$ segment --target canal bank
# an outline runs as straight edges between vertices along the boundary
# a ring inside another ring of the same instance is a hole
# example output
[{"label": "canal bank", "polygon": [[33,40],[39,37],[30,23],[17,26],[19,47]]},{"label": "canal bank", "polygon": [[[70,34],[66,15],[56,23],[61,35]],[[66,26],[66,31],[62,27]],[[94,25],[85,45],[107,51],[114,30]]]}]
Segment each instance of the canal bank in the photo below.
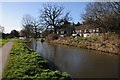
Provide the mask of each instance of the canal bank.
[{"label": "canal bank", "polygon": [[28,46],[30,47],[36,51],[36,52],[49,61],[55,64],[59,70],[64,72],[64,71],[70,74],[72,78],[118,78],[118,55],[112,54],[108,54],[104,52],[92,50],[86,49],[70,46],[54,44],[49,43],[45,42],[41,43],[40,41],[34,41]]},{"label": "canal bank", "polygon": [[118,35],[114,34],[111,35],[110,33],[105,33],[107,34],[102,34],[99,36],[95,36],[83,38],[82,37],[80,38],[71,38],[63,39],[51,40],[50,42],[54,44],[60,44],[64,45],[73,46],[81,48],[91,49],[105,52],[110,53],[118,54],[120,46],[119,48],[119,43],[120,45],[119,41],[120,42],[118,38]]}]

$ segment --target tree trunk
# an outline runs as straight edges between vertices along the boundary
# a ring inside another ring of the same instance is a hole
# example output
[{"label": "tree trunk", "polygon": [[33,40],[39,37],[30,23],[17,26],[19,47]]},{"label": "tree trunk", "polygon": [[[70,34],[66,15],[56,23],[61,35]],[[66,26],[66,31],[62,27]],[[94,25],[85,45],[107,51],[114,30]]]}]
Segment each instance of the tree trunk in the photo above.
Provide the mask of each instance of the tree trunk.
[{"label": "tree trunk", "polygon": [[57,28],[58,27],[54,26],[54,33],[57,34]]},{"label": "tree trunk", "polygon": [[35,38],[37,38],[37,27],[35,25]]}]

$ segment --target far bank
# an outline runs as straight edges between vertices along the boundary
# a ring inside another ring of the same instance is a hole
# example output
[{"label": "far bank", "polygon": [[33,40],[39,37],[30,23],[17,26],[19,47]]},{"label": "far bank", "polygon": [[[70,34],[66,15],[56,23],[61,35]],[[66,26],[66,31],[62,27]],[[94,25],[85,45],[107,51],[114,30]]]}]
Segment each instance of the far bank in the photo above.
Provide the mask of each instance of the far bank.
[{"label": "far bank", "polygon": [[103,33],[105,34],[101,34],[98,36],[85,37],[75,38],[70,38],[70,37],[62,39],[52,40],[49,42],[56,44],[60,44],[65,45],[78,47],[83,48],[91,49],[110,53],[118,54],[119,50],[119,44],[120,40],[119,42],[119,36],[117,34],[111,33]]}]

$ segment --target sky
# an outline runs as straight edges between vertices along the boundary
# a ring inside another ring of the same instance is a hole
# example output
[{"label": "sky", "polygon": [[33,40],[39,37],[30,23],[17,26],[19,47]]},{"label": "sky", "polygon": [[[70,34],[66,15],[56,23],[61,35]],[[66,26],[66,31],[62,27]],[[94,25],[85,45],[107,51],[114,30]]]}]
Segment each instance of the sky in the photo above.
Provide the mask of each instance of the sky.
[{"label": "sky", "polygon": [[[43,4],[46,2],[3,2],[1,3],[0,4],[0,9],[1,7],[0,14],[0,19],[1,17],[0,26],[1,24],[4,28],[5,26],[5,31],[3,32],[8,33],[10,33],[12,29],[13,31],[14,29],[18,31],[19,31],[23,28],[22,25],[22,19],[24,15],[28,14],[36,18],[38,18],[40,15],[40,10],[43,8]],[[52,4],[61,5],[65,7],[64,10],[64,12],[66,12],[70,11],[70,14],[72,18],[72,21],[76,23],[79,21],[80,22],[82,21],[81,14],[85,13],[85,9],[87,2],[55,2]],[[1,5],[2,3],[2,7]]]}]

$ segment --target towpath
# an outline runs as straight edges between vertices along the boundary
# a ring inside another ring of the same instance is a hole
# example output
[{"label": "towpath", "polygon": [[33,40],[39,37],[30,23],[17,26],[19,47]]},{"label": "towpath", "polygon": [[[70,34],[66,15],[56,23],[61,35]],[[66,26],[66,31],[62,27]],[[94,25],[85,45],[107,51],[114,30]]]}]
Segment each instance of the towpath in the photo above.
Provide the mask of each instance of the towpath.
[{"label": "towpath", "polygon": [[6,64],[10,51],[12,47],[13,41],[12,39],[11,41],[10,41],[2,46],[1,48],[0,46],[0,80],[2,79],[2,74]]}]

